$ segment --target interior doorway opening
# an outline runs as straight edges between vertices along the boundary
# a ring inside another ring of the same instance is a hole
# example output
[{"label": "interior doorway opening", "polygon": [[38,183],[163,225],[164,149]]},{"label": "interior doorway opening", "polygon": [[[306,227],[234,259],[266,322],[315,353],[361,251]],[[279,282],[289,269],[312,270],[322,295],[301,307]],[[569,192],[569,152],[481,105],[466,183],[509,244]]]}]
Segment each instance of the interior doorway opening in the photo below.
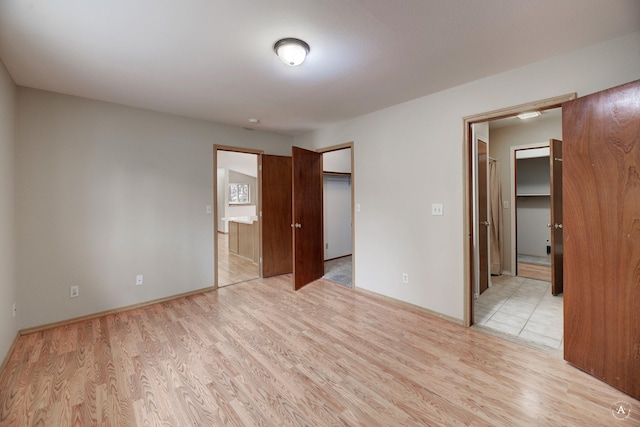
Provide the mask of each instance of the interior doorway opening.
[{"label": "interior doorway opening", "polygon": [[261,151],[232,147],[214,146],[214,267],[215,287],[222,287],[261,277],[260,260],[260,179],[259,168]]},{"label": "interior doorway opening", "polygon": [[353,142],[317,150],[323,154],[323,216],[324,254],[324,278],[353,289],[355,285],[354,274],[354,205]]},{"label": "interior doorway opening", "polygon": [[352,151],[351,146],[330,151],[323,152],[323,218],[324,250],[324,278],[348,287],[352,287],[353,281],[353,257],[352,218],[353,214],[352,177]]},{"label": "interior doorway opening", "polygon": [[[511,169],[512,183],[511,199],[513,208],[511,214],[511,232],[512,236],[510,248],[512,263],[511,270],[515,272],[515,276],[551,282],[551,233],[550,229],[551,205],[550,156],[549,141],[524,145],[511,146],[511,154],[512,164]],[[559,117],[557,123],[561,134],[561,122]]]},{"label": "interior doorway opening", "polygon": [[[508,121],[518,121],[515,117],[519,113],[529,111],[540,111],[550,115],[559,114],[562,103],[575,98],[575,93],[559,97],[465,118],[466,184],[465,235],[469,237],[465,253],[467,258],[465,304],[465,323],[469,326],[483,322],[489,317],[503,328],[504,333],[518,336],[520,332],[527,332],[525,327],[528,321],[536,320],[537,314],[532,311],[523,317],[521,307],[515,307],[517,302],[522,302],[523,294],[539,293],[538,299],[533,308],[541,301],[542,293],[551,295],[548,282],[527,282],[525,287],[521,287],[527,279],[517,278],[516,233],[516,221],[513,215],[518,205],[512,183],[504,181],[514,177],[512,159],[509,145],[506,145],[506,154],[493,151],[489,133],[506,126]],[[497,205],[503,215],[501,238],[508,243],[499,256],[492,249],[490,243],[482,243],[480,237],[483,226],[493,231],[495,216],[487,215],[488,220],[482,221],[479,212],[478,164],[479,160],[478,141],[484,138],[483,125],[488,143],[487,163],[491,161],[500,164],[503,185],[506,189]],[[498,285],[488,293],[493,311],[487,312],[487,305],[475,304],[476,300],[480,295],[480,262],[487,262],[489,266],[482,271],[491,271],[489,278],[489,289],[493,284]],[[551,347],[561,348],[562,336],[562,318],[560,317],[554,326],[560,328],[559,337],[557,328],[553,332],[555,339],[546,343]],[[562,313],[562,299],[553,301],[557,312]],[[487,261],[481,261],[480,250],[485,251],[489,256]],[[495,258],[499,258],[500,266],[496,272]],[[521,319],[510,317],[514,314],[520,315]],[[498,312],[501,306],[505,309],[503,313]],[[542,248],[546,251],[546,240]],[[501,133],[509,133],[504,128]],[[514,297],[513,301],[508,302],[510,297]],[[489,247],[480,247],[485,244]],[[559,127],[561,133],[561,121]]]}]

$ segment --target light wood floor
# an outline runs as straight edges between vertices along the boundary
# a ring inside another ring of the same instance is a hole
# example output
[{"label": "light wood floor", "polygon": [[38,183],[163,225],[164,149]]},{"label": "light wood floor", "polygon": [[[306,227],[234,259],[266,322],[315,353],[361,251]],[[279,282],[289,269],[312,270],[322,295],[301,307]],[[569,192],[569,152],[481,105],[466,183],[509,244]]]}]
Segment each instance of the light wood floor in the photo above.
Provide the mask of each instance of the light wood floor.
[{"label": "light wood floor", "polygon": [[218,286],[225,286],[253,279],[259,277],[259,269],[258,264],[249,259],[228,251],[228,241],[229,235],[224,233],[218,233]]},{"label": "light wood floor", "polygon": [[551,280],[551,266],[547,265],[535,264],[532,263],[518,262],[517,269],[519,277],[523,277],[550,282]]},{"label": "light wood floor", "polygon": [[[640,421],[640,402],[572,367],[558,358],[424,314],[418,310],[320,279],[297,292],[291,291],[291,274],[241,284],[21,337],[0,379],[0,425],[88,426],[92,425],[185,426],[326,426],[330,425],[395,426],[474,426],[637,425]],[[624,422],[615,421],[609,407],[619,399],[632,404],[631,418]]]}]

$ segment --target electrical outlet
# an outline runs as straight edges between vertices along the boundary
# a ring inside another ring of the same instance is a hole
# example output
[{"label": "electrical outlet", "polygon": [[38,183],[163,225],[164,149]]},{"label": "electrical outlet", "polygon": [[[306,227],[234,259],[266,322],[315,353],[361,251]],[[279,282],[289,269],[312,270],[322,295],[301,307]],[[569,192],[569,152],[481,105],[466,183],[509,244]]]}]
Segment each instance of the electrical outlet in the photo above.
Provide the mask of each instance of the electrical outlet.
[{"label": "electrical outlet", "polygon": [[402,276],[402,281],[404,284],[408,284],[409,282],[409,278],[408,273],[403,273]]},{"label": "electrical outlet", "polygon": [[16,316],[16,304],[14,301],[13,305],[13,309],[12,314],[14,319]]},{"label": "electrical outlet", "polygon": [[328,243],[325,243],[325,249],[327,249],[328,251],[329,247]]},{"label": "electrical outlet", "polygon": [[206,214],[211,214],[212,212],[212,206],[210,205],[206,205]]},{"label": "electrical outlet", "polygon": [[143,284],[143,276],[144,275],[140,274],[136,276],[136,285],[139,286]]},{"label": "electrical outlet", "polygon": [[79,286],[71,286],[70,289],[70,298],[74,298],[79,296]]}]

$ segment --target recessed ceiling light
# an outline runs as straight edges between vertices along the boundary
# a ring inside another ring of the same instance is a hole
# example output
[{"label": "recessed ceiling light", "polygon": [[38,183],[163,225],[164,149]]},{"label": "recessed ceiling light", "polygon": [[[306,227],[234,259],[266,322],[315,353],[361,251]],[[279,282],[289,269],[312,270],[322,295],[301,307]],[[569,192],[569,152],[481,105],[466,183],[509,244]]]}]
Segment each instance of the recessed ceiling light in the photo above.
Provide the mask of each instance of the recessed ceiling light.
[{"label": "recessed ceiling light", "polygon": [[309,44],[299,39],[293,38],[285,38],[277,41],[274,45],[274,51],[283,63],[289,66],[297,66],[303,63],[310,50]]},{"label": "recessed ceiling light", "polygon": [[534,111],[530,112],[525,112],[517,115],[518,118],[522,120],[528,119],[540,116],[541,114],[541,112],[537,111]]}]

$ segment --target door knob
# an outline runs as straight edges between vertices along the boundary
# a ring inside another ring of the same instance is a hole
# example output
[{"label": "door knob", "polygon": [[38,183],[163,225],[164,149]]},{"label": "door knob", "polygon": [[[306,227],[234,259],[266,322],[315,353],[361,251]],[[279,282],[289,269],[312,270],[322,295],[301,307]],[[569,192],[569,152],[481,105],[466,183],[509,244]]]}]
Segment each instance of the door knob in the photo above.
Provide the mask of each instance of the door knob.
[{"label": "door knob", "polygon": [[300,228],[303,226],[299,223],[294,223],[296,224],[291,224],[291,227],[294,228],[294,227],[296,228]]},{"label": "door knob", "polygon": [[490,222],[486,221],[482,221],[484,222],[481,222],[481,224],[486,226],[488,227],[490,226]]},{"label": "door knob", "polygon": [[548,228],[551,228],[553,225],[549,223],[547,225]]},{"label": "door knob", "polygon": [[563,225],[561,224],[555,223],[554,226],[556,229],[562,229],[563,227]]}]

